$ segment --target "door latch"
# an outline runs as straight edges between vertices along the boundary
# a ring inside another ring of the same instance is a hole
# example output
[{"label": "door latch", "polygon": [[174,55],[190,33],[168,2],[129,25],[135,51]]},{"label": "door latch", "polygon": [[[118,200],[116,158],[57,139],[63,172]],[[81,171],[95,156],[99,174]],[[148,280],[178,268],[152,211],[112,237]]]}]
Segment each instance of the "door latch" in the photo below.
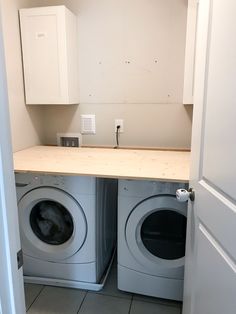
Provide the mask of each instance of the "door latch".
[{"label": "door latch", "polygon": [[17,254],[17,259],[18,269],[20,269],[23,265],[23,253],[22,249],[18,251]]}]

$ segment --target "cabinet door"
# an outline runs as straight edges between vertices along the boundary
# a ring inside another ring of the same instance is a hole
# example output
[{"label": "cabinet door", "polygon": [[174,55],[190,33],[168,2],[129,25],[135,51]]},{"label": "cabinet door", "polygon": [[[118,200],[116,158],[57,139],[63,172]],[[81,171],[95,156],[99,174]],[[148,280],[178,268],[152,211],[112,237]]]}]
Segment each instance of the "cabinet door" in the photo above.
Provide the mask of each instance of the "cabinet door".
[{"label": "cabinet door", "polygon": [[71,31],[72,27],[68,28],[66,22],[68,18],[75,18],[74,16],[66,14],[68,10],[63,6],[53,6],[40,8],[24,9],[20,10],[21,29],[24,70],[26,101],[27,104],[66,104],[70,103],[69,86],[69,81],[71,86],[69,67],[71,67],[68,61],[73,62],[77,56],[75,55],[72,61],[68,56],[67,41],[71,37],[68,31]]}]

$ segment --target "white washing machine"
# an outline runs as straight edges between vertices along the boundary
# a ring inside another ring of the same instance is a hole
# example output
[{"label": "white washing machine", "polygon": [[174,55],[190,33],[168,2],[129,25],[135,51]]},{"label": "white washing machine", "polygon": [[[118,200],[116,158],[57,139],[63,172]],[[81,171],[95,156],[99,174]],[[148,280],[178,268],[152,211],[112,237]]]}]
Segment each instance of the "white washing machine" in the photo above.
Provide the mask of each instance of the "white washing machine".
[{"label": "white washing machine", "polygon": [[187,204],[177,202],[175,195],[176,189],[183,188],[187,188],[187,184],[128,180],[120,180],[118,191],[118,288],[121,290],[157,297],[175,300],[182,300],[183,292],[184,262],[185,251]]},{"label": "white washing machine", "polygon": [[20,230],[24,263],[23,268],[26,281],[31,282],[98,290],[103,287],[100,283],[106,268],[110,260],[116,244],[116,222],[117,200],[117,180],[90,177],[23,174],[17,173],[16,182],[19,216]]}]

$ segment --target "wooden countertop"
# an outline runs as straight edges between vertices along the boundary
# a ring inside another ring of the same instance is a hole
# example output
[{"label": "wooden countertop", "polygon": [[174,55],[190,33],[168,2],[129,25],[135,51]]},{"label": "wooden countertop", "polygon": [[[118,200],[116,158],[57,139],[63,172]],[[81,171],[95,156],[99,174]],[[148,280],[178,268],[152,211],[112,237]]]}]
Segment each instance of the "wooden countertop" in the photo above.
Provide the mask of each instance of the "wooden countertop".
[{"label": "wooden countertop", "polygon": [[174,151],[144,150],[118,149],[94,148],[71,148],[47,146],[36,146],[31,148],[14,153],[14,168],[16,172],[28,172],[67,175],[79,175],[131,179],[138,179],[187,182],[189,181],[190,152]]}]

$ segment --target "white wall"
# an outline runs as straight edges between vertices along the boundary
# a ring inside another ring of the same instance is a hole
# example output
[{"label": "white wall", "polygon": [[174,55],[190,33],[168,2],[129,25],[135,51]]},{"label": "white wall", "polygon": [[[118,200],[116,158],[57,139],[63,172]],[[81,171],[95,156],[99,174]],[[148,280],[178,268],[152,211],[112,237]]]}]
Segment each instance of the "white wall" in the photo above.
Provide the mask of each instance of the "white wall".
[{"label": "white wall", "polygon": [[18,9],[22,7],[28,7],[32,5],[32,1],[28,0],[1,0],[2,13],[3,33],[4,41],[7,76],[8,91],[10,115],[11,119],[11,129],[13,146],[13,150],[17,151],[40,143],[43,138],[43,111],[39,108],[32,108],[28,106],[25,106],[24,96],[23,79],[21,53],[20,38],[18,14]]},{"label": "white wall", "polygon": [[[56,144],[56,132],[80,132],[80,114],[96,113],[96,135],[89,135],[83,136],[83,143],[89,145],[115,145],[114,122],[115,117],[124,119],[125,132],[121,135],[120,146],[147,146],[185,148],[190,148],[192,108],[182,105],[187,0],[49,0],[10,0],[5,2],[5,24],[8,78],[10,97],[10,107],[14,149],[18,150],[31,145],[37,144],[41,141],[45,144]],[[57,5],[64,4],[78,15],[78,39],[80,88],[80,106],[47,106],[41,109],[24,105],[23,93],[18,24],[16,15],[17,8],[21,6]]]},{"label": "white wall", "polygon": [[45,141],[51,144],[55,144],[55,135],[57,131],[64,132],[68,131],[77,132],[80,128],[80,113],[96,113],[96,135],[83,135],[83,144],[92,145],[115,145],[114,126],[114,118],[124,118],[125,124],[125,133],[121,134],[120,143],[123,146],[169,147],[178,148],[190,148],[191,123],[192,115],[192,108],[189,106],[184,107],[183,105],[175,104],[168,105],[166,104],[151,105],[135,104],[82,104],[79,106],[72,106],[69,108],[59,106],[55,107],[47,108],[44,122],[47,127],[47,133],[45,136]]},{"label": "white wall", "polygon": [[90,145],[114,145],[115,141],[114,130],[114,118],[124,118],[125,132],[121,135],[120,144],[126,146],[151,146],[185,148],[190,148],[192,109],[182,105],[185,39],[186,27],[187,0],[99,0],[38,0],[34,5],[51,5],[64,4],[78,15],[79,70],[80,80],[80,105],[66,108],[58,107],[48,107],[44,109],[45,138],[46,144],[56,144],[56,132],[73,132],[80,131],[80,114],[95,113],[97,134],[83,136],[83,143]]}]

